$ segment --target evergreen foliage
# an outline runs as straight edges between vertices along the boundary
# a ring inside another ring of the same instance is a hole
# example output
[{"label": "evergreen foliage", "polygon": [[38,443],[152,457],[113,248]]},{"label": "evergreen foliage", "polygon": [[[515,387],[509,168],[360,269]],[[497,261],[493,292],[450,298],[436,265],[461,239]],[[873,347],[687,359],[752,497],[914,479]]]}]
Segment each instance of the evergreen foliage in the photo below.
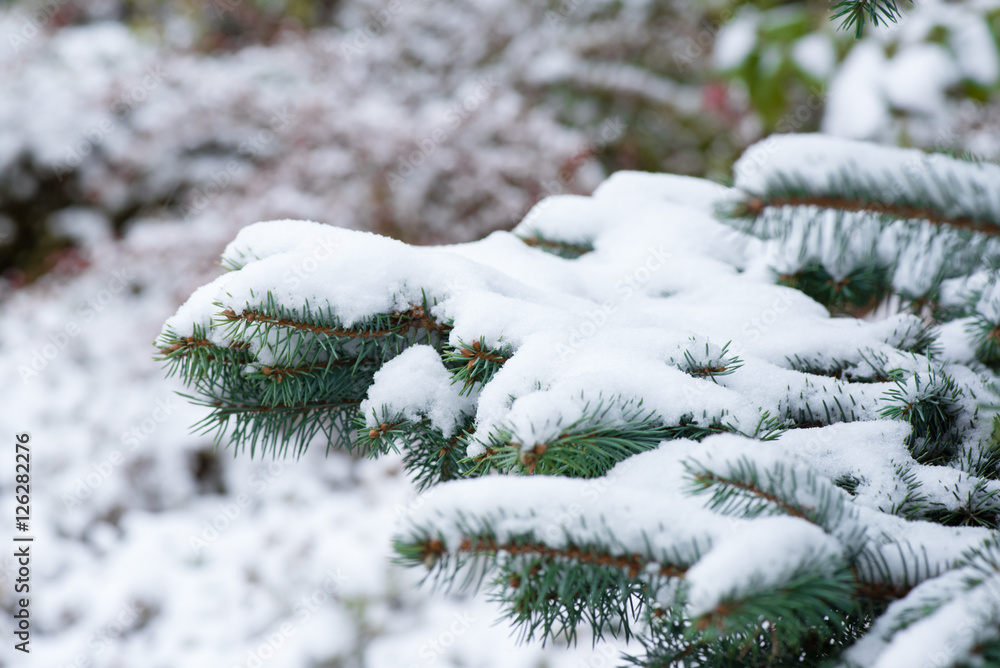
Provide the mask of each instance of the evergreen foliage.
[{"label": "evergreen foliage", "polygon": [[845,30],[853,30],[856,38],[860,39],[863,35],[864,28],[867,23],[877,26],[896,22],[902,16],[895,0],[841,0],[833,5],[833,20],[842,19],[840,27]]},{"label": "evergreen foliage", "polygon": [[[558,196],[541,203],[513,233],[498,232],[475,244],[419,249],[377,236],[305,223],[264,223],[245,229],[223,254],[230,271],[198,292],[167,324],[157,343],[170,372],[181,375],[210,412],[201,426],[256,455],[298,454],[316,444],[376,457],[396,451],[419,490],[436,489],[401,527],[394,545],[399,559],[442,587],[488,587],[525,640],[549,641],[612,636],[634,640],[633,666],[910,666],[933,655],[941,666],[989,665],[999,654],[1000,429],[994,402],[1000,305],[997,283],[1000,225],[1000,166],[806,135],[773,137],[751,148],[735,166],[735,188],[667,175],[618,173],[590,197]],[[293,285],[286,276],[321,244],[336,251]]]}]

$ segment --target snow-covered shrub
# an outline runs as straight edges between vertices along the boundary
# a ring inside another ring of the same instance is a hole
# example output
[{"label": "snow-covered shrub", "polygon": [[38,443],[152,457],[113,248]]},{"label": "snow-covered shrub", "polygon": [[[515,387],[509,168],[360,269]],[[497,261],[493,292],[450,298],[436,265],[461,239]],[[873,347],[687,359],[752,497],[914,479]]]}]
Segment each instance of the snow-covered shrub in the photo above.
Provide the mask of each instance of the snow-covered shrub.
[{"label": "snow-covered shrub", "polygon": [[907,144],[934,150],[968,151],[994,159],[1000,156],[996,121],[1000,92],[1000,47],[996,30],[1000,11],[995,3],[947,2],[940,0],[922,0],[909,4],[890,2],[842,3],[903,10],[898,21],[866,26],[862,40],[830,23],[826,6],[792,2],[764,9],[751,3],[721,10],[721,17],[709,27],[714,38],[712,58],[715,69],[732,82],[731,102],[738,110],[743,94],[745,108],[753,111],[745,120],[747,135],[816,130],[848,138]]},{"label": "snow-covered shrub", "polygon": [[388,234],[412,242],[463,241],[513,226],[540,197],[563,192],[589,193],[606,170],[637,169],[725,177],[741,149],[770,131],[807,131],[822,127],[835,134],[997,155],[992,122],[997,88],[996,45],[989,26],[995,12],[986,5],[920,2],[897,25],[868,31],[860,43],[834,31],[827,11],[784,5],[770,10],[686,2],[585,0],[552,4],[358,0],[340,2],[101,2],[16,4],[0,13],[0,177],[0,271],[16,282],[32,279],[58,261],[57,250],[78,241],[79,231],[61,219],[85,211],[118,233],[141,217],[198,217],[211,226],[219,219],[304,218]]},{"label": "snow-covered shrub", "polygon": [[1000,309],[997,291],[1000,166],[804,134],[774,137],[752,147],[734,167],[734,189],[688,177],[621,172],[588,196],[562,195],[541,201],[516,228],[469,244],[419,248],[376,235],[301,221],[260,222],[241,231],[222,256],[230,271],[202,288],[167,322],[157,342],[162,357],[210,411],[201,427],[254,456],[302,455],[308,448],[344,449],[373,456],[397,451],[426,497],[398,530],[395,552],[439,584],[465,587],[486,581],[526,639],[575,638],[580,626],[600,635],[639,639],[634,663],[645,666],[814,665],[827,658],[843,666],[911,666],[932,655],[940,666],[982,665],[1000,656],[995,590],[1000,553],[1000,449],[991,408]]},{"label": "snow-covered shrub", "polygon": [[673,45],[695,21],[690,10],[653,1],[621,4],[600,0],[548,7],[531,2],[502,3],[352,0],[340,4],[329,27],[308,32],[282,30],[270,43],[208,54],[188,49],[189,20],[181,13],[166,21],[160,43],[140,26],[96,22],[49,31],[30,22],[27,8],[0,12],[0,38],[8,38],[0,58],[0,227],[0,268],[37,266],[59,239],[73,236],[47,219],[63,209],[87,209],[120,233],[135,218],[236,218],[248,223],[261,217],[305,218],[387,234],[414,242],[469,240],[515,224],[536,201],[549,194],[591,191],[603,175],[601,164],[701,172],[705,137],[725,137],[724,118],[704,114],[699,86],[674,81]]}]

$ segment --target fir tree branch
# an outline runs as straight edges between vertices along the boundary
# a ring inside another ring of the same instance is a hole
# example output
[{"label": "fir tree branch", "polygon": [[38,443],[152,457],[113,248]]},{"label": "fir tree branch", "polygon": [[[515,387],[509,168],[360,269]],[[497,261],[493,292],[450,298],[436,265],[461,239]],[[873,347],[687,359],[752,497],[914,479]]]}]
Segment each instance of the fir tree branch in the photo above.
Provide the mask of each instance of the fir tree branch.
[{"label": "fir tree branch", "polygon": [[228,433],[236,455],[241,448],[249,450],[252,459],[259,449],[263,457],[270,450],[273,457],[286,456],[291,448],[297,458],[301,456],[315,437],[323,436],[329,449],[335,447],[351,450],[350,427],[361,400],[323,401],[293,405],[269,404],[224,403],[221,399],[183,395],[195,404],[211,408],[211,413],[196,424],[195,429],[198,433],[213,434],[218,443]]},{"label": "fir tree branch", "polygon": [[453,382],[459,382],[463,384],[460,394],[464,395],[471,394],[477,384],[481,387],[488,383],[513,353],[513,349],[510,345],[492,349],[485,344],[485,339],[481,338],[470,345],[460,339],[457,345],[446,344],[442,356],[445,365],[451,368]]},{"label": "fir tree branch", "polygon": [[894,23],[902,16],[895,0],[841,0],[833,5],[832,20],[843,19],[839,27],[844,30],[854,30],[855,39],[862,39],[865,23],[870,22],[876,26]]},{"label": "fir tree branch", "polygon": [[861,636],[870,626],[875,611],[864,610],[853,616],[845,616],[840,624],[834,625],[823,624],[810,632],[797,643],[790,645],[783,644],[769,622],[754,624],[751,628],[712,639],[696,637],[690,632],[693,623],[678,606],[657,609],[651,625],[651,638],[639,638],[646,652],[641,656],[626,655],[629,664],[646,668],[778,668],[802,668],[804,656],[819,661],[837,656],[841,648]]},{"label": "fir tree branch", "polygon": [[451,583],[462,570],[469,569],[465,584],[474,581],[480,582],[488,571],[496,572],[497,598],[508,608],[524,639],[539,637],[543,641],[560,637],[572,642],[581,623],[587,622],[597,639],[609,630],[613,636],[629,637],[632,633],[630,623],[638,614],[637,602],[645,599],[660,580],[683,577],[687,564],[657,559],[648,554],[622,553],[600,545],[581,545],[570,542],[555,548],[529,533],[499,541],[487,527],[479,530],[464,530],[459,544],[450,551],[441,539],[428,536],[397,539],[395,547],[402,563],[412,565],[421,564],[435,574],[438,582]]},{"label": "fir tree branch", "polygon": [[227,346],[220,346],[209,340],[203,328],[195,327],[191,336],[180,336],[173,332],[168,332],[161,336],[156,343],[158,347],[157,361],[165,363],[167,370],[167,377],[178,375],[185,379],[198,380],[224,372],[223,366],[241,366],[252,362],[253,357],[246,342],[234,341]]},{"label": "fir tree branch", "polygon": [[708,639],[720,636],[744,633],[764,620],[773,628],[773,647],[799,647],[812,632],[823,629],[828,635],[850,615],[855,614],[857,606],[853,598],[855,583],[849,570],[843,568],[830,575],[803,567],[799,572],[791,574],[786,583],[776,588],[728,598],[711,611],[694,620],[694,630]]},{"label": "fir tree branch", "polygon": [[972,319],[965,327],[965,331],[973,341],[976,359],[993,369],[1000,367],[1000,322],[996,322],[992,319],[978,312],[973,314]]},{"label": "fir tree branch", "polygon": [[[502,429],[488,436],[485,454],[475,458],[476,470],[496,469],[501,472],[593,478],[602,475],[617,463],[635,454],[655,448],[663,441],[684,438],[699,440],[713,433],[736,432],[734,428],[715,420],[706,425],[696,423],[690,418],[677,424],[666,424],[652,412],[643,409],[640,402],[598,400],[596,408],[585,407],[583,416],[563,429],[555,438],[528,446],[518,442],[510,431]],[[614,419],[610,417],[620,412]]]},{"label": "fir tree branch", "polygon": [[[753,480],[754,476],[750,476],[749,480],[721,477],[711,473],[693,473],[691,480],[696,484],[696,491],[703,491],[711,489],[717,484],[746,493],[747,497],[755,498],[774,506],[789,515],[809,520],[815,514],[815,508],[807,507],[799,507],[783,501],[776,495],[759,488],[757,483]],[[724,494],[713,499],[712,506],[719,509],[730,498]]]},{"label": "fir tree branch", "polygon": [[[859,411],[863,416],[866,410],[862,402],[866,393],[864,386],[854,388],[850,383],[838,382],[830,386],[826,384],[814,384],[807,378],[799,388],[795,388],[779,405],[780,414],[796,428],[808,428],[831,425],[840,422],[856,422],[859,418]],[[794,394],[795,389],[799,392]]]},{"label": "fir tree branch", "polygon": [[991,490],[986,480],[977,480],[971,489],[961,492],[957,483],[950,492],[955,501],[947,504],[939,501],[930,502],[928,509],[923,513],[923,518],[947,526],[980,526],[995,530],[1000,530],[1000,489],[995,487]]},{"label": "fir tree branch", "polygon": [[553,559],[562,559],[577,563],[611,567],[621,569],[634,578],[643,573],[655,573],[669,577],[682,577],[687,570],[686,566],[672,563],[661,563],[653,558],[635,553],[629,554],[617,554],[597,546],[579,546],[571,544],[555,548],[528,538],[499,542],[489,532],[463,537],[457,549],[450,553],[441,539],[428,539],[413,543],[398,543],[404,560],[415,558],[429,569],[442,558],[450,554],[454,556],[482,554],[492,556],[502,552],[515,556],[524,555]]},{"label": "fir tree branch", "polygon": [[915,459],[922,464],[944,463],[954,455],[959,437],[957,422],[962,411],[959,402],[962,391],[950,376],[929,366],[926,378],[916,374],[906,381],[896,380],[894,388],[887,390],[882,399],[887,405],[879,411],[883,417],[909,422],[914,428],[907,440],[907,445]]},{"label": "fir tree branch", "polygon": [[809,184],[794,173],[780,172],[769,175],[765,191],[747,195],[746,199],[731,203],[719,211],[723,217],[756,219],[769,210],[802,207],[845,212],[866,212],[884,220],[923,220],[935,225],[947,225],[953,228],[988,235],[1000,235],[1000,212],[988,192],[973,188],[971,192],[962,192],[956,185],[955,168],[971,166],[981,171],[994,166],[937,155],[951,171],[899,167],[885,174],[876,174],[851,163],[834,166],[828,174],[826,185]]},{"label": "fir tree branch", "polygon": [[908,519],[919,519],[928,507],[928,498],[921,490],[923,485],[917,478],[912,466],[904,464],[895,465],[896,487],[898,491],[900,484],[905,491],[902,497],[892,503],[889,508],[880,507],[879,510]]},{"label": "fir tree branch", "polygon": [[383,406],[380,416],[373,411],[373,422],[378,426],[370,426],[369,421],[359,414],[355,421],[357,432],[355,447],[371,456],[378,456],[391,451],[402,452],[404,469],[411,475],[418,490],[423,491],[433,484],[470,475],[474,470],[465,454],[467,437],[475,430],[472,417],[468,416],[463,424],[456,425],[456,434],[447,437],[441,430],[434,427],[428,419],[409,420],[401,414],[390,415],[387,407]]},{"label": "fir tree branch", "polygon": [[922,220],[939,225],[947,225],[954,228],[993,236],[1000,235],[1000,229],[993,220],[977,218],[969,216],[949,216],[927,205],[899,203],[889,203],[873,200],[839,198],[832,195],[821,196],[785,194],[772,196],[765,199],[757,196],[749,198],[740,209],[734,210],[734,215],[756,218],[768,208],[815,206],[821,208],[849,212],[865,212],[887,216],[893,219],[912,220]]},{"label": "fir tree branch", "polygon": [[231,322],[273,325],[301,330],[316,334],[348,338],[373,338],[395,333],[401,329],[414,328],[446,334],[452,328],[447,324],[438,322],[428,315],[422,305],[414,305],[406,311],[383,316],[387,322],[381,327],[369,325],[361,327],[327,326],[310,322],[306,320],[267,314],[266,311],[247,309],[238,314],[228,308],[221,311],[220,316]]},{"label": "fir tree branch", "polygon": [[519,237],[526,245],[540,249],[562,258],[567,259],[575,259],[594,250],[591,244],[576,244],[547,238],[537,233],[536,233],[528,237]]},{"label": "fir tree branch", "polygon": [[702,459],[693,457],[683,461],[691,491],[696,494],[711,493],[708,506],[717,512],[745,517],[756,517],[761,515],[782,514],[800,518],[818,526],[844,543],[850,554],[856,554],[865,543],[865,530],[844,492],[830,481],[817,475],[814,471],[781,462],[760,466],[750,456],[744,455],[735,458],[717,461],[710,456]]},{"label": "fir tree branch", "polygon": [[818,357],[806,358],[797,354],[786,358],[791,369],[807,374],[832,378],[850,383],[885,383],[894,381],[902,378],[904,373],[901,369],[888,367],[888,358],[872,351],[858,351],[857,362],[846,359],[829,359]]},{"label": "fir tree branch", "polygon": [[648,586],[616,564],[598,565],[542,557],[536,558],[522,552],[500,567],[497,580],[501,586],[494,597],[511,612],[514,624],[520,627],[521,640],[563,638],[570,642],[575,641],[578,627],[586,622],[593,631],[595,640],[602,639],[605,633],[628,640],[632,635],[632,621],[639,618],[640,601],[645,598]]},{"label": "fir tree branch", "polygon": [[863,548],[855,557],[851,566],[856,582],[857,596],[870,602],[882,604],[905,597],[914,588],[923,582],[941,575],[944,571],[955,566],[951,563],[932,563],[924,546],[915,547],[905,540],[901,540],[880,544],[872,541],[865,544]]},{"label": "fir tree branch", "polygon": [[861,317],[875,309],[892,291],[891,277],[887,267],[874,263],[858,268],[839,280],[835,279],[825,267],[819,263],[810,263],[795,272],[777,275],[777,283],[800,290],[828,308],[835,314],[846,314],[856,317]]},{"label": "fir tree branch", "polygon": [[[710,343],[705,341],[703,355],[700,349],[696,351],[684,350],[683,355],[683,361],[678,364],[679,368],[690,375],[701,378],[708,378],[714,381],[716,377],[730,375],[743,366],[743,362],[739,357],[728,354],[731,341],[713,351]],[[671,362],[675,361],[671,357]]]}]

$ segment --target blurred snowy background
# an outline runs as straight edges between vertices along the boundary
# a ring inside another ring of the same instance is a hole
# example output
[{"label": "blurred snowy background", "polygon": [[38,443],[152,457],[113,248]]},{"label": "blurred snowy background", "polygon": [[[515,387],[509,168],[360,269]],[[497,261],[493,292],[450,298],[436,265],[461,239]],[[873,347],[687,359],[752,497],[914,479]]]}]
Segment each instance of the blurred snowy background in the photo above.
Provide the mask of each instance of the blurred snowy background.
[{"label": "blurred snowy background", "polygon": [[[725,178],[742,148],[773,131],[812,131],[998,158],[1000,154],[1000,2],[917,2],[898,25],[867,32],[860,42],[835,28],[823,3],[624,0],[167,0],[33,0],[0,6],[0,368],[4,370],[2,433],[32,432],[33,632],[30,657],[16,656],[7,640],[0,649],[0,665],[52,667],[221,667],[614,666],[620,645],[520,646],[485,597],[460,599],[416,588],[417,576],[389,562],[394,521],[422,502],[391,458],[372,462],[314,448],[300,461],[252,461],[189,431],[202,414],[174,394],[179,385],[164,378],[151,343],[165,318],[198,286],[218,274],[217,255],[240,228],[257,220],[300,218],[374,231],[417,243],[463,242],[513,225],[543,196],[563,192],[588,193],[609,173],[623,168]],[[0,555],[0,637],[11,638],[13,559]],[[13,455],[0,469],[4,521],[13,516]]]}]

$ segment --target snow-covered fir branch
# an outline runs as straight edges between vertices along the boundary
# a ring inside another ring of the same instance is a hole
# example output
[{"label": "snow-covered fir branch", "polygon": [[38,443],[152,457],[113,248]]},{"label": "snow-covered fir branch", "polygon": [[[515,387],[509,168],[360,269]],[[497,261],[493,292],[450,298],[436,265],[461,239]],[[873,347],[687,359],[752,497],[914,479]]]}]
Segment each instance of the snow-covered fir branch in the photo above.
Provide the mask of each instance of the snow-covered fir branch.
[{"label": "snow-covered fir branch", "polygon": [[[230,271],[202,288],[167,322],[157,342],[162,357],[211,411],[203,425],[252,455],[297,453],[315,445],[380,454],[400,450],[408,473],[421,488],[441,488],[401,525],[395,546],[400,558],[446,586],[488,584],[525,639],[574,639],[579,630],[639,641],[638,665],[787,665],[831,659],[853,666],[884,666],[911,652],[912,631],[936,615],[967,615],[976,639],[958,647],[940,633],[921,637],[921,652],[950,652],[947,665],[964,666],[1000,651],[988,585],[971,573],[989,571],[1000,521],[1000,444],[991,403],[995,358],[983,350],[997,315],[992,237],[987,227],[964,225],[967,216],[990,222],[986,198],[940,199],[935,182],[955,183],[952,193],[996,193],[1000,174],[993,166],[818,137],[778,137],[751,148],[738,166],[735,189],[687,177],[618,172],[588,197],[562,194],[539,203],[516,229],[466,244],[419,248],[377,235],[298,221],[270,221],[245,228],[223,253]],[[892,180],[910,169],[907,191],[874,216],[838,202],[878,201],[879,179]],[[931,253],[914,253],[929,226],[950,238]],[[897,277],[924,275],[929,265],[940,270],[921,292]],[[946,248],[965,248],[963,262],[944,271]],[[790,201],[788,182],[804,201]]]}]

